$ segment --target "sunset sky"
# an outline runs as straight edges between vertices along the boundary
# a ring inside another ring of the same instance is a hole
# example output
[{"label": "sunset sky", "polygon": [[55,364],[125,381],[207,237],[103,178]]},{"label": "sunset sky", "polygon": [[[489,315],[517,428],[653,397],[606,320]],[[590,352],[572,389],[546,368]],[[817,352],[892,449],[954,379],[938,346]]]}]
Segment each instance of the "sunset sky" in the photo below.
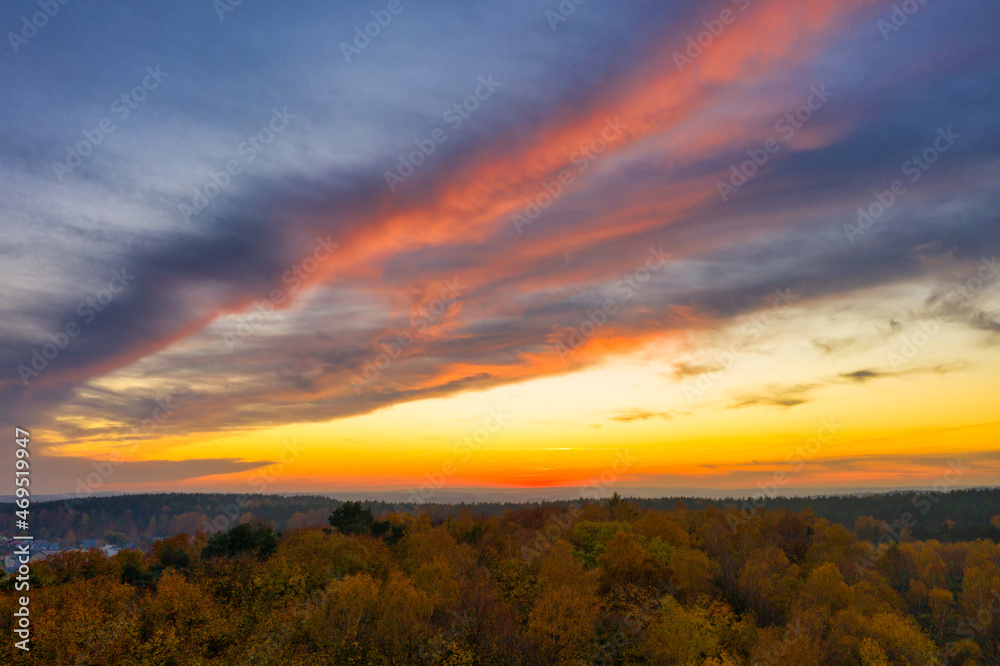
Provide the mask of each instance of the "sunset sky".
[{"label": "sunset sky", "polygon": [[786,491],[1000,484],[1000,4],[987,0],[901,3],[849,0],[666,2],[457,2],[277,3],[194,0],[124,9],[114,2],[70,2],[32,32],[33,2],[3,3],[0,92],[0,421],[10,443],[15,425],[32,432],[34,493],[183,490],[352,493],[423,490],[422,500],[469,488],[562,489],[572,497],[600,478],[608,487],[669,495],[672,489],[746,489],[778,479]]}]

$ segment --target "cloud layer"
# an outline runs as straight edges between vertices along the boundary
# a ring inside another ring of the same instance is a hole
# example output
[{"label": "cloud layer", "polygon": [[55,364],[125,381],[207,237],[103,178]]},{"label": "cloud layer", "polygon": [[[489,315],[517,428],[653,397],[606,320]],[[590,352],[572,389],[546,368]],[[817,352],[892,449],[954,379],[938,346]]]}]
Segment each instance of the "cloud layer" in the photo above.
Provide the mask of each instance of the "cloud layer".
[{"label": "cloud layer", "polygon": [[[151,435],[204,433],[341,418],[404,402],[573,372],[658,339],[682,339],[779,306],[782,293],[801,309],[845,302],[864,290],[908,283],[930,284],[941,297],[906,315],[914,325],[940,315],[983,334],[987,347],[1000,330],[992,275],[965,299],[945,298],[999,250],[1000,57],[991,26],[1000,21],[996,3],[971,0],[922,7],[900,30],[883,35],[892,7],[869,1],[760,2],[633,3],[627,8],[586,4],[555,24],[537,3],[410,5],[359,49],[354,40],[370,19],[367,9],[333,10],[318,2],[278,8],[245,4],[219,18],[205,3],[154,4],[123,13],[112,3],[72,5],[0,65],[11,105],[0,130],[0,287],[0,421],[34,424],[72,442],[132,440]],[[814,386],[761,383],[759,392],[734,397],[735,406],[800,405]],[[838,380],[863,385],[896,372],[862,367]],[[836,355],[864,342],[823,337],[816,347]],[[638,408],[613,417],[623,423],[671,417]],[[715,367],[677,363],[677,379],[715,371]],[[18,25],[18,8],[3,8],[0,25]],[[893,321],[873,312],[869,319],[892,333]],[[151,91],[148,66],[167,72]],[[719,35],[699,35],[722,16]]]}]

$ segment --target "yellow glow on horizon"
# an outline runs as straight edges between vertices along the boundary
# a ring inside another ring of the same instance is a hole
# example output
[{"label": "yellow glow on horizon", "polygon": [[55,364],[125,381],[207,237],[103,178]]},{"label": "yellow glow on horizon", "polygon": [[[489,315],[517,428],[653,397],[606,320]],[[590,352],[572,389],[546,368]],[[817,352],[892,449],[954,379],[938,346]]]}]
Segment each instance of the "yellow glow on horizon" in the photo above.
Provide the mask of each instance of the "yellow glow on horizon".
[{"label": "yellow glow on horizon", "polygon": [[[184,460],[222,458],[276,463],[268,490],[281,492],[412,487],[443,475],[447,486],[576,486],[608,469],[618,453],[626,451],[635,461],[617,480],[628,485],[695,485],[744,484],[757,468],[765,470],[817,435],[824,423],[837,423],[837,431],[810,459],[810,465],[824,482],[863,480],[870,476],[862,467],[834,472],[838,459],[898,456],[903,470],[907,456],[994,451],[1000,428],[996,422],[995,385],[1000,372],[1000,356],[966,328],[946,326],[913,357],[893,368],[892,355],[906,338],[879,333],[848,355],[823,353],[811,340],[857,335],[857,326],[843,313],[820,310],[793,313],[749,341],[739,325],[690,340],[688,349],[674,337],[665,337],[632,354],[607,357],[599,364],[575,372],[385,407],[370,413],[319,423],[304,423],[231,432],[152,436],[137,443],[90,440],[61,443],[61,454],[99,457],[117,449],[129,460]],[[180,486],[246,487],[254,471],[188,480]],[[683,361],[712,365],[722,359],[725,366],[718,374],[677,377],[676,368]],[[965,360],[961,351],[976,346],[975,363]],[[739,349],[730,359],[720,350]]]}]

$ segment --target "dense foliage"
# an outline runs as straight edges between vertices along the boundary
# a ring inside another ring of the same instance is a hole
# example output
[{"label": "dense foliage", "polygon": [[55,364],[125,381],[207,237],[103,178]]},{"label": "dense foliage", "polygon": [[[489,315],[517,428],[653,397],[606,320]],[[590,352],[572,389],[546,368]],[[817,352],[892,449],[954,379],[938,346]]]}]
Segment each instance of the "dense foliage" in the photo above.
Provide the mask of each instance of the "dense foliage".
[{"label": "dense foliage", "polygon": [[[35,538],[57,540],[68,546],[78,545],[83,539],[104,539],[110,543],[148,546],[156,539],[184,533],[223,531],[241,522],[263,522],[276,531],[325,526],[331,514],[343,502],[324,496],[284,496],[255,494],[160,493],[152,494],[94,497],[34,503],[31,520]],[[950,541],[986,538],[1000,542],[1000,528],[990,524],[991,517],[1000,514],[1000,489],[977,489],[948,492],[900,492],[858,496],[838,496],[803,498],[767,497],[766,505],[768,509],[787,508],[796,512],[807,508],[817,516],[852,529],[859,515],[891,522],[907,511],[924,515],[922,507],[928,507],[927,517],[912,528],[914,538]],[[674,498],[632,500],[643,508],[670,510],[681,500],[689,509],[745,507],[752,505],[748,500],[732,498],[718,500]],[[469,506],[479,515],[500,516],[506,511],[528,508],[535,504],[477,503]],[[467,505],[433,504],[420,507],[435,520],[455,515]],[[15,504],[0,504],[0,534],[15,533]],[[383,502],[364,502],[363,506],[377,515],[414,508]],[[547,502],[546,507],[565,508],[570,502]]]},{"label": "dense foliage", "polygon": [[268,558],[276,551],[278,544],[277,539],[270,528],[263,526],[254,527],[249,524],[244,523],[228,531],[215,534],[209,537],[205,546],[201,552],[202,557],[209,558],[218,556],[233,557],[248,554],[262,560]]},{"label": "dense foliage", "polygon": [[333,511],[329,519],[330,525],[338,530],[341,534],[350,535],[369,535],[377,537],[385,537],[390,544],[396,543],[403,535],[405,530],[403,525],[394,525],[388,520],[381,521],[375,520],[370,508],[364,507],[362,503],[348,501]]},{"label": "dense foliage", "polygon": [[[365,506],[353,504],[328,517],[333,528],[299,528],[275,536],[268,527],[243,524],[218,534],[179,535],[156,543],[149,554],[128,549],[109,559],[97,551],[64,553],[33,565],[32,615],[35,638],[31,655],[16,654],[8,640],[0,646],[0,663],[61,665],[78,664],[356,664],[360,665],[569,664],[801,665],[996,664],[1000,655],[1000,547],[990,540],[945,543],[913,540],[913,528],[928,519],[912,508],[889,523],[864,516],[855,519],[854,531],[804,510],[647,509],[616,497],[610,501],[512,510],[497,516],[476,515],[469,508],[441,520],[398,512],[374,517]],[[0,631],[11,636],[14,598],[9,580],[0,582]]]}]

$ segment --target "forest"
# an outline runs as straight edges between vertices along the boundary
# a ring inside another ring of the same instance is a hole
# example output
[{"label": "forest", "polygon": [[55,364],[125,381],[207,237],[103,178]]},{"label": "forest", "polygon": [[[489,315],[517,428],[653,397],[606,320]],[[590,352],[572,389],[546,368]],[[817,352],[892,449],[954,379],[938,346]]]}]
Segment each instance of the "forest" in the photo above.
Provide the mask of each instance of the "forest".
[{"label": "forest", "polygon": [[[946,494],[925,514],[912,498],[893,519],[858,514],[851,527],[818,515],[812,508],[719,506],[650,508],[616,495],[607,500],[478,512],[466,506],[439,517],[424,511],[373,511],[367,503],[337,503],[322,527],[304,525],[275,531],[269,521],[242,515],[224,529],[181,533],[157,541],[148,552],[128,548],[109,558],[98,550],[65,552],[31,564],[32,651],[24,654],[6,641],[0,649],[1,663],[61,665],[149,664],[159,666],[198,664],[490,665],[586,665],[671,664],[702,666],[788,665],[1000,664],[1000,550],[994,540],[921,540],[914,536],[918,528],[954,521],[945,510]],[[9,578],[0,581],[0,625],[12,636],[15,595]],[[990,530],[1000,527],[1000,515],[984,519]]]},{"label": "forest", "polygon": [[[36,538],[60,542],[65,547],[77,546],[86,539],[102,539],[119,546],[131,543],[148,548],[154,540],[182,533],[211,532],[227,529],[242,521],[268,524],[274,531],[326,526],[329,514],[343,502],[319,495],[286,496],[257,494],[191,493],[157,493],[82,498],[34,503],[31,527]],[[721,508],[750,513],[762,502],[767,509],[788,508],[795,512],[810,509],[815,515],[853,530],[857,518],[867,516],[891,523],[908,511],[922,518],[911,529],[914,538],[947,541],[987,538],[1000,542],[1000,530],[989,521],[1000,512],[1000,488],[937,492],[930,490],[857,495],[823,496],[797,498],[773,496],[712,500],[691,497],[643,498],[630,500],[643,508],[669,510],[679,502],[690,509]],[[375,514],[399,512],[428,514],[432,520],[440,520],[469,509],[481,516],[499,516],[506,512],[535,507],[537,503],[397,504],[375,501],[363,503]],[[0,534],[15,533],[14,503],[0,504]],[[548,509],[566,509],[570,501],[541,503]]]}]

